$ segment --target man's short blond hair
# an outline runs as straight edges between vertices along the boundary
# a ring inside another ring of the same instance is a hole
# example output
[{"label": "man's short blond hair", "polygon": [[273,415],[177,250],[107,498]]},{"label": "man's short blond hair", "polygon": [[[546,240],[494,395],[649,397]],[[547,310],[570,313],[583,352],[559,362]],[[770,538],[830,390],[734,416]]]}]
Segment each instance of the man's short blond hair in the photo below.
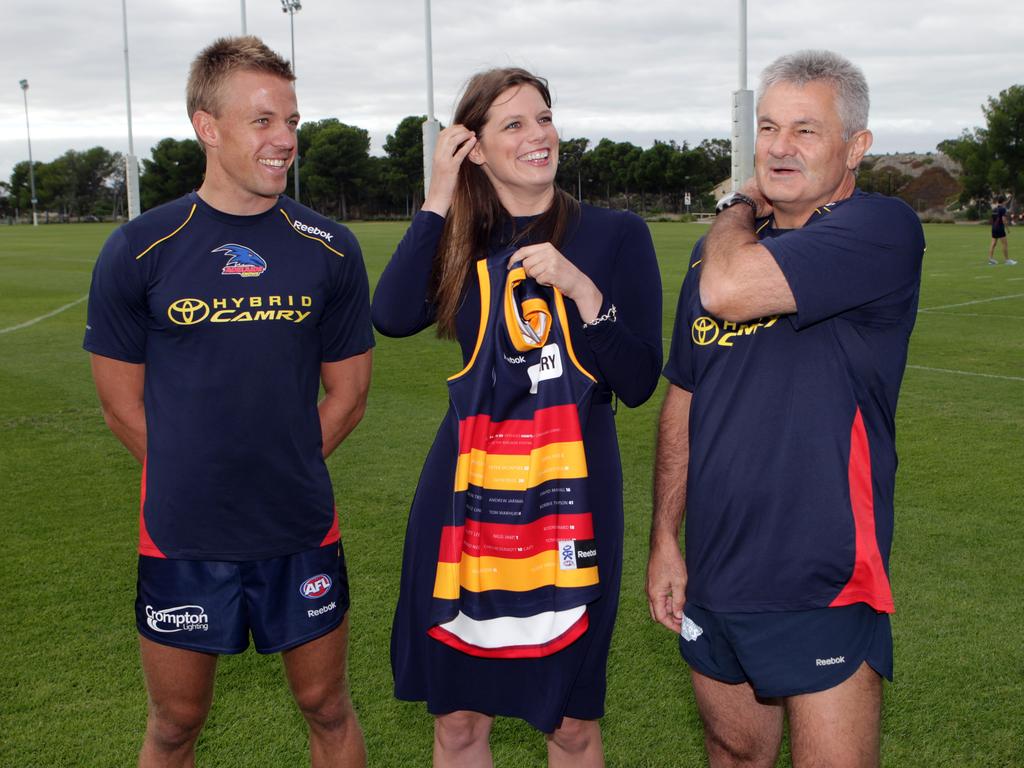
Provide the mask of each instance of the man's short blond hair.
[{"label": "man's short blond hair", "polygon": [[187,110],[190,121],[196,111],[204,111],[217,116],[220,105],[220,90],[227,78],[237,71],[257,71],[274,75],[291,82],[296,79],[289,62],[266,46],[257,36],[221,37],[199,53],[191,65],[186,90]]}]

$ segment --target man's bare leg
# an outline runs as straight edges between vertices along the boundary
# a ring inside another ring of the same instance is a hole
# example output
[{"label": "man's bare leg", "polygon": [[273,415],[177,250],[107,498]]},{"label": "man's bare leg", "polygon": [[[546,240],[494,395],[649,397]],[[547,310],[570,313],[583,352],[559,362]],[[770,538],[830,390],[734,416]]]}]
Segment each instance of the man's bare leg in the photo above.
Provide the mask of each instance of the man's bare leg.
[{"label": "man's bare leg", "polygon": [[837,686],[820,692],[786,698],[786,709],[789,717],[791,749],[794,768],[875,768],[880,763],[880,726],[882,695],[881,677],[865,662],[851,677]]},{"label": "man's bare leg", "polygon": [[314,768],[361,768],[366,765],[366,752],[362,734],[347,688],[347,642],[349,621],[347,614],[341,625],[327,634],[282,653],[282,659],[291,690],[309,728],[311,763]]},{"label": "man's bare leg", "polygon": [[781,700],[763,700],[756,697],[751,686],[747,683],[733,684],[723,683],[691,670],[691,678],[705,732],[705,745],[712,768],[769,768],[775,764],[781,744],[784,711]]},{"label": "man's bare leg", "polygon": [[140,650],[148,697],[148,712],[146,732],[138,763],[141,768],[191,768],[194,764],[194,748],[212,703],[217,656],[162,645],[140,636]]}]

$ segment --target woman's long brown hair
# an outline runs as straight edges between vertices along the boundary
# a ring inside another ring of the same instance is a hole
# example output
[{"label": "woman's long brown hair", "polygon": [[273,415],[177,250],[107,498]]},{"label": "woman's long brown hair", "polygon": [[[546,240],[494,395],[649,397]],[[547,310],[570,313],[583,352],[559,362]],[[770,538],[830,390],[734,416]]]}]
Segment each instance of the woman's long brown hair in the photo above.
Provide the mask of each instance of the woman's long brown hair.
[{"label": "woman's long brown hair", "polygon": [[[508,223],[509,216],[482,168],[467,160],[461,165],[452,204],[448,213],[434,262],[432,274],[432,294],[437,307],[438,336],[449,338],[455,337],[455,317],[476,259],[485,256],[495,234]],[[519,68],[500,68],[479,73],[470,79],[454,113],[453,122],[464,126],[479,135],[483,128],[490,108],[499,95],[511,87],[529,85],[537,90],[547,106],[551,107],[551,98],[546,80]],[[559,248],[569,226],[578,215],[579,208],[576,200],[556,186],[552,206],[515,237],[517,241],[550,242]]]}]

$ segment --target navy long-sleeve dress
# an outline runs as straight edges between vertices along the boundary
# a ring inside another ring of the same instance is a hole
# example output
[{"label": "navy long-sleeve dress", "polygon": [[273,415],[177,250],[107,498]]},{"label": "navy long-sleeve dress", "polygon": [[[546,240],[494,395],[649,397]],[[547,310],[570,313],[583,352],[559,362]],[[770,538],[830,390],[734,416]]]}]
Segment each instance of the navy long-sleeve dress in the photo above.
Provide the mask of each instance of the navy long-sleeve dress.
[{"label": "navy long-sleeve dress", "polygon": [[[425,700],[432,715],[464,710],[522,718],[543,732],[555,731],[564,716],[591,720],[603,716],[606,685],[605,670],[616,612],[621,577],[623,525],[622,474],[611,402],[613,392],[626,406],[638,406],[648,399],[656,387],[662,364],[662,297],[660,277],[649,230],[638,216],[583,205],[579,220],[571,225],[560,251],[593,281],[604,297],[601,314],[615,304],[617,320],[585,328],[573,301],[565,301],[572,342],[580,363],[598,382],[583,436],[588,473],[588,491],[598,549],[601,596],[588,606],[590,626],[580,639],[552,655],[526,659],[483,658],[464,653],[428,636],[430,608],[443,523],[443,504],[450,504],[458,445],[453,412],[449,410],[426,460],[407,527],[399,598],[393,626],[390,650],[397,698],[414,701]],[[372,305],[372,321],[379,332],[392,338],[413,335],[433,324],[437,310],[428,297],[431,268],[445,220],[430,212],[418,212],[378,283]],[[479,288],[474,274],[456,318],[456,333],[466,363],[472,355],[480,320]],[[526,225],[529,219],[518,219],[509,230]]]}]

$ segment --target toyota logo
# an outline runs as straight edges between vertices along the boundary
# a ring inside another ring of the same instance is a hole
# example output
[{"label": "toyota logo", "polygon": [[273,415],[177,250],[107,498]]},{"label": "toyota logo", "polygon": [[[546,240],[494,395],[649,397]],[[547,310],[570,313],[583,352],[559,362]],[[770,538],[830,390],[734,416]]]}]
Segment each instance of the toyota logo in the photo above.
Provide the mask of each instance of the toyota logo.
[{"label": "toyota logo", "polygon": [[691,336],[694,342],[698,345],[703,346],[711,344],[718,338],[719,332],[719,327],[716,321],[712,318],[705,316],[701,316],[694,321],[691,330]]},{"label": "toyota logo", "polygon": [[192,298],[184,298],[174,301],[168,308],[167,313],[170,320],[175,324],[187,326],[199,323],[206,319],[210,312],[209,305],[203,300]]}]

